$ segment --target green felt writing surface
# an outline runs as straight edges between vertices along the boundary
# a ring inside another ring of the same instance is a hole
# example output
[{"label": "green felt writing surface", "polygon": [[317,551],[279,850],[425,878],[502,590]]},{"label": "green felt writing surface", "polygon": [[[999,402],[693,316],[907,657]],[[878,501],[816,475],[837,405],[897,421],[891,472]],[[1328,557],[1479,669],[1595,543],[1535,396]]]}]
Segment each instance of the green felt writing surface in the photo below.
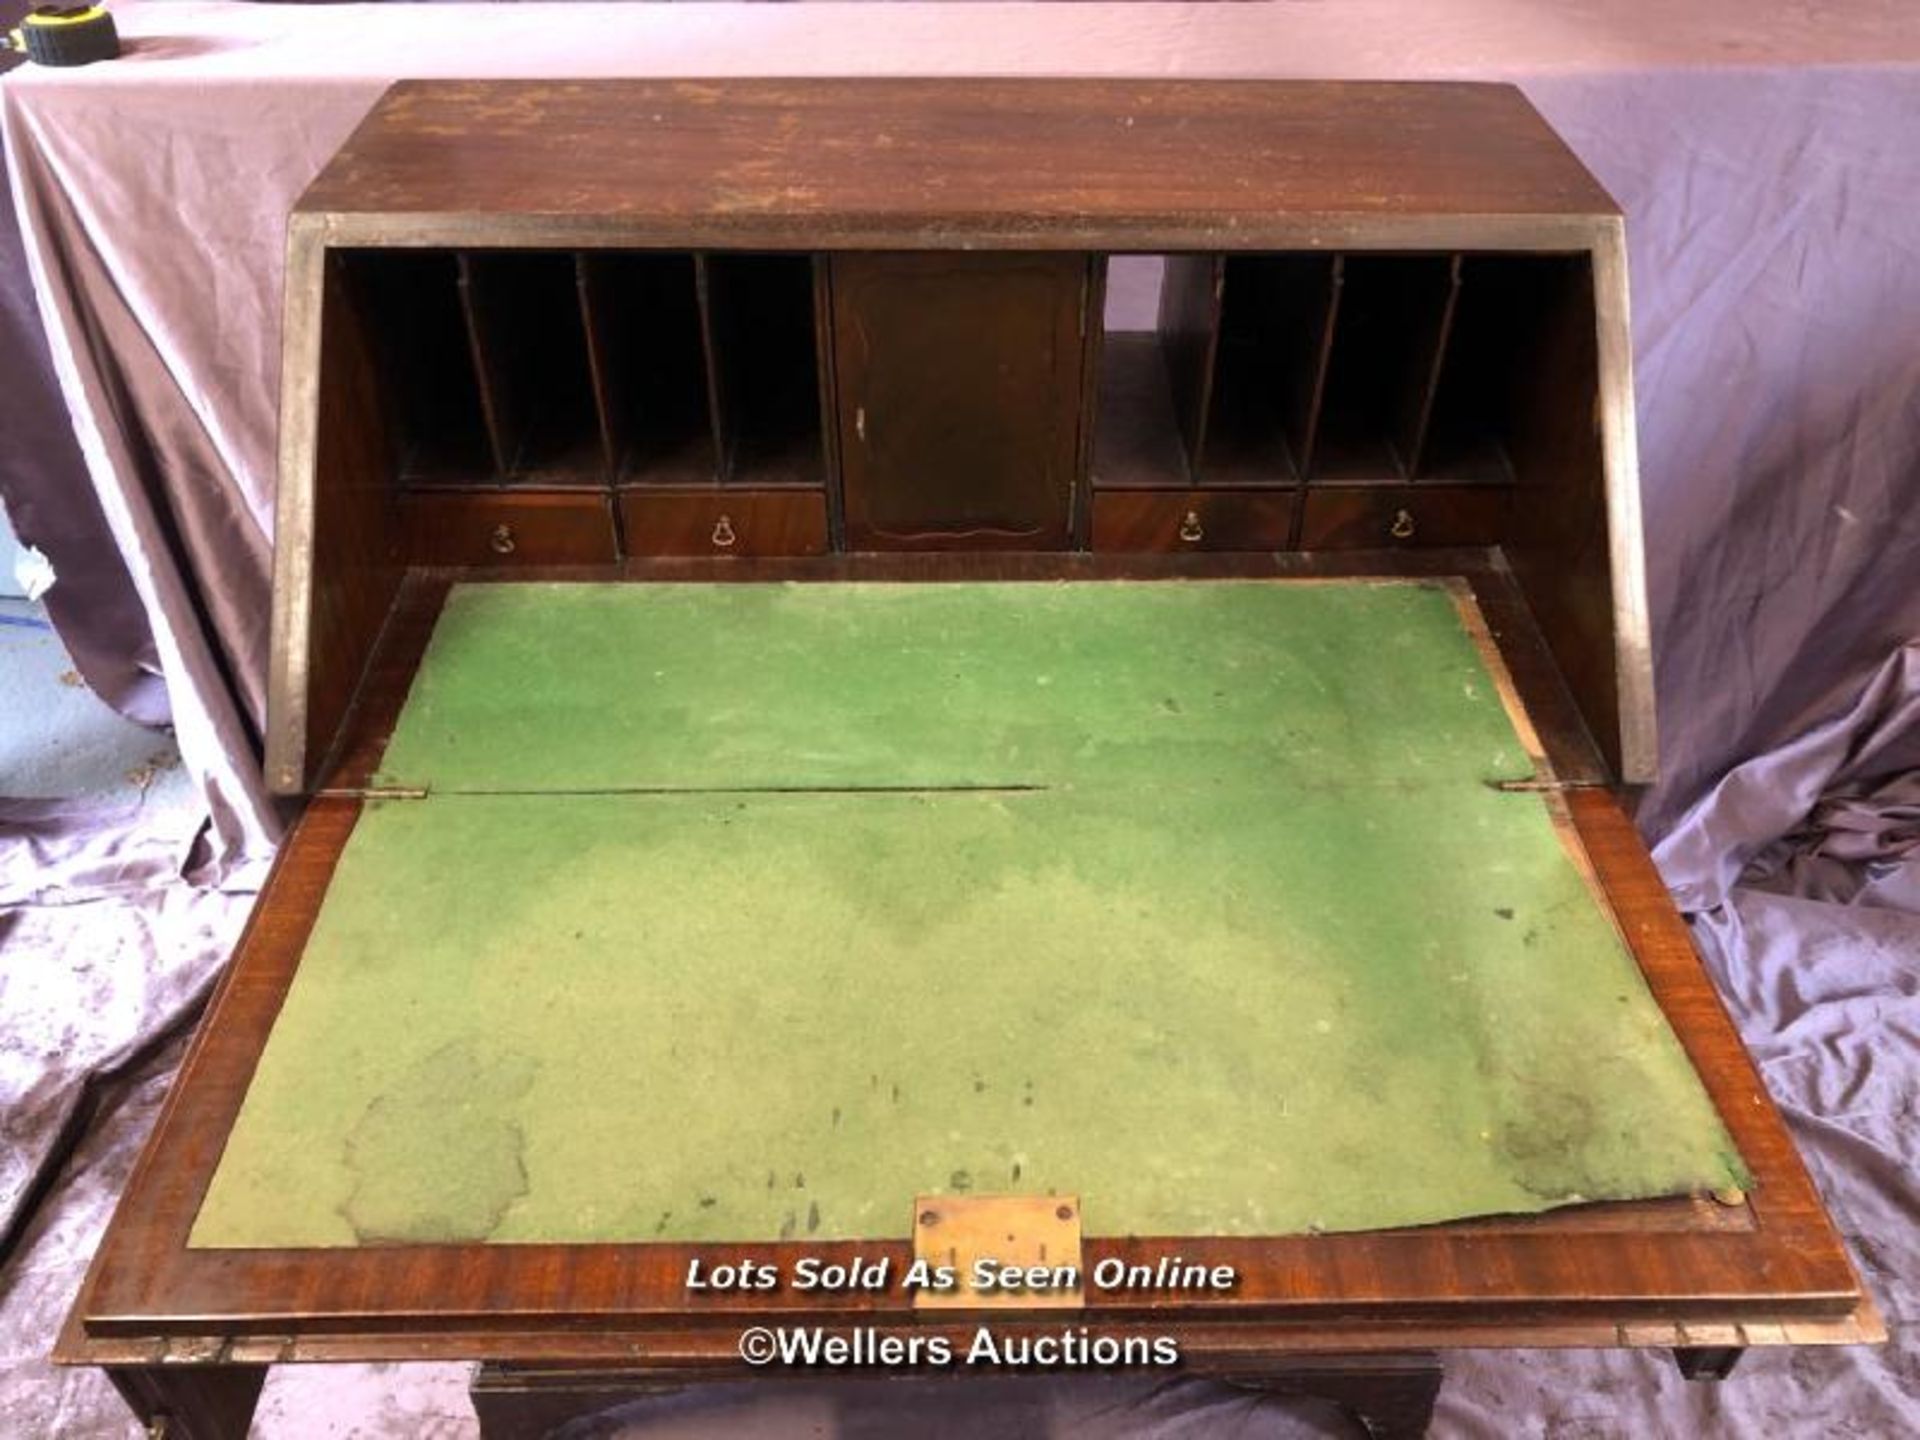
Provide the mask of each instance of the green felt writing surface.
[{"label": "green felt writing surface", "polygon": [[453,592],[382,768],[382,783],[443,791],[754,787],[1148,784],[1164,788],[1255,781],[1296,786],[1524,777],[1531,770],[1445,589],[1408,584],[1101,583],[1034,584],[540,585],[463,586]]},{"label": "green felt writing surface", "polygon": [[[1700,1189],[1745,1178],[1730,1141],[1632,961],[1566,850],[1543,797],[1485,783],[1526,763],[1449,595],[1426,586],[898,586],[883,628],[916,656],[914,598],[926,594],[931,635],[966,630],[968,657],[1007,630],[1006,655],[1047,616],[1045,672],[1080,689],[1079,706],[1035,707],[1074,738],[1020,731],[1014,703],[1036,668],[977,666],[969,704],[917,722],[935,773],[1029,789],[880,788],[900,764],[885,737],[811,742],[809,727],[857,727],[888,703],[881,687],[854,700],[855,649],[820,667],[812,694],[795,660],[681,678],[674,703],[700,706],[661,758],[577,694],[567,743],[530,758],[486,728],[533,724],[531,696],[491,698],[477,677],[527,655],[554,596],[571,618],[547,628],[612,646],[670,615],[745,643],[750,624],[815,633],[833,622],[785,593],[738,601],[729,587],[515,587],[459,591],[409,704],[391,759],[437,788],[429,799],[370,803],[354,832],[193,1232],[196,1246],[904,1237],[915,1193],[964,1189],[1080,1192],[1093,1233],[1250,1234],[1365,1228]],[[1334,616],[1352,667],[1385,687],[1373,695],[1310,640],[1281,685],[1262,664],[1275,618],[1301,624],[1316,605]],[[1321,772],[1225,763],[1338,713]],[[1130,626],[1183,629],[1185,647],[1126,646],[1098,602],[1110,591]],[[667,783],[717,773],[704,733],[771,789]],[[1169,695],[1194,743],[1154,746]],[[1389,665],[1402,634],[1419,634],[1423,652]],[[598,684],[605,704],[625,671],[610,665]],[[1237,647],[1207,632],[1256,625]]]}]

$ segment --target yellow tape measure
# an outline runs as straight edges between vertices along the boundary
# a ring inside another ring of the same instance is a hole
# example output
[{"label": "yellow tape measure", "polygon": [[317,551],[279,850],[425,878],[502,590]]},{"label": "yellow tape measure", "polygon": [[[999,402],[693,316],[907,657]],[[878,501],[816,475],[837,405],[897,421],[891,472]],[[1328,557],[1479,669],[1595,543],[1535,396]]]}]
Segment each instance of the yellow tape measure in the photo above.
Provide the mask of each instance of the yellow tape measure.
[{"label": "yellow tape measure", "polygon": [[48,66],[77,66],[119,56],[119,44],[115,22],[102,4],[64,6],[44,5],[31,10],[7,37],[10,47],[27,55],[33,62]]}]

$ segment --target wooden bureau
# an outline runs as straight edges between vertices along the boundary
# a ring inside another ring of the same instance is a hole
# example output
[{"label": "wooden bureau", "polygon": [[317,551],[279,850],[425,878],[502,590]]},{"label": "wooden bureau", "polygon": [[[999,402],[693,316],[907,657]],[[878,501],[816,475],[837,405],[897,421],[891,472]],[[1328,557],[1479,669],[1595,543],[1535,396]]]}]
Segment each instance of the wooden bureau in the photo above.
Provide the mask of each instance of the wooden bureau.
[{"label": "wooden bureau", "polygon": [[[632,1385],[752,1374],[735,1350],[745,1324],[814,1323],[920,1337],[966,1327],[902,1294],[689,1293],[690,1260],[910,1254],[901,1239],[196,1249],[188,1238],[347,841],[368,804],[391,797],[381,761],[452,585],[558,581],[1411,581],[1452,587],[1536,750],[1542,792],[1754,1178],[1745,1193],[1635,1200],[1347,1234],[1088,1236],[1085,1256],[1151,1264],[1174,1254],[1237,1269],[1229,1293],[1087,1297],[1078,1318],[1108,1334],[1176,1336],[1189,1370],[1340,1398],[1383,1433],[1419,1433],[1439,1380],[1425,1353],[1446,1346],[1666,1346],[1690,1374],[1723,1374],[1747,1345],[1871,1341],[1880,1323],[1619,799],[1654,774],[1656,744],[1634,441],[1624,237],[1617,207],[1510,86],[1114,81],[722,81],[408,82],[392,87],[291,215],[267,771],[277,793],[309,797],[60,1340],[60,1360],[106,1366],[138,1414],[177,1438],[242,1434],[267,1364],[371,1359],[488,1361],[475,1395],[490,1434],[551,1422]],[[1040,1332],[1058,1321],[1022,1309],[994,1312],[1007,1333]]]}]

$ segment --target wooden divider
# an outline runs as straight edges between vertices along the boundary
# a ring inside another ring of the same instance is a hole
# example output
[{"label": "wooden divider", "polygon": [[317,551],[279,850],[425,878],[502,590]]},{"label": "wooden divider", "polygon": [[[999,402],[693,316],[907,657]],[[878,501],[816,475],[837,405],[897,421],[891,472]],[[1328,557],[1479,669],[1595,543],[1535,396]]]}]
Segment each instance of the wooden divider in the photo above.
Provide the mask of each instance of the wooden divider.
[{"label": "wooden divider", "polygon": [[1456,257],[1355,255],[1347,257],[1343,275],[1341,306],[1328,360],[1315,447],[1307,462],[1308,481],[1392,482],[1410,477],[1449,322],[1458,275]]},{"label": "wooden divider", "polygon": [[1232,256],[1226,262],[1218,362],[1208,460],[1202,479],[1209,486],[1292,485],[1304,478],[1334,324],[1343,263],[1339,256],[1302,255]]},{"label": "wooden divider", "polygon": [[[1512,498],[1474,493],[1552,479],[1519,458],[1564,451],[1571,441],[1540,441],[1545,412],[1588,411],[1592,401],[1541,379],[1564,370],[1555,354],[1594,323],[1583,255],[1296,253],[1169,256],[1155,330],[1103,335],[1090,467],[1096,538],[1154,539],[1156,548],[1270,548],[1277,516],[1292,516],[1280,548],[1504,543],[1522,516]],[[1220,491],[1294,492],[1299,503],[1244,512],[1212,502]]]},{"label": "wooden divider", "polygon": [[1169,256],[1164,266],[1158,317],[1158,339],[1174,413],[1181,434],[1188,472],[1197,479],[1203,473],[1220,330],[1224,265],[1220,256]]},{"label": "wooden divider", "polygon": [[604,486],[607,478],[572,257],[564,252],[501,252],[463,252],[458,256],[461,291],[497,473],[504,482],[548,486]]},{"label": "wooden divider", "polygon": [[828,476],[812,255],[709,255],[690,252],[394,251],[358,254],[352,267],[357,303],[376,335],[380,379],[400,445],[397,481],[403,485],[542,490],[632,486],[695,489],[703,487],[822,488]]},{"label": "wooden divider", "polygon": [[456,257],[450,252],[397,251],[378,254],[352,253],[342,257],[340,268],[346,298],[367,337],[383,403],[391,415],[397,477],[403,485],[469,484],[491,480],[494,469],[458,286]]},{"label": "wooden divider", "polygon": [[697,257],[682,253],[645,254],[589,253],[575,259],[594,396],[610,475],[616,484],[697,486],[714,484],[718,474],[718,450],[707,382],[709,348],[699,302]]}]

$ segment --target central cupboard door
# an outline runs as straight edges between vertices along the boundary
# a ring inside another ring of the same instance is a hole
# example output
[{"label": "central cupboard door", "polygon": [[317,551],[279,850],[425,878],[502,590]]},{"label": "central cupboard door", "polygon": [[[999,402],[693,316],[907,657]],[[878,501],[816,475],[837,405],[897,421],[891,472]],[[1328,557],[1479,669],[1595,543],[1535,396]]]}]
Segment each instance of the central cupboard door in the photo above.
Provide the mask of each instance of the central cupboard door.
[{"label": "central cupboard door", "polygon": [[1090,260],[1086,254],[886,254],[836,255],[831,278],[838,417],[847,540],[851,549],[1058,549],[1072,544]]}]

